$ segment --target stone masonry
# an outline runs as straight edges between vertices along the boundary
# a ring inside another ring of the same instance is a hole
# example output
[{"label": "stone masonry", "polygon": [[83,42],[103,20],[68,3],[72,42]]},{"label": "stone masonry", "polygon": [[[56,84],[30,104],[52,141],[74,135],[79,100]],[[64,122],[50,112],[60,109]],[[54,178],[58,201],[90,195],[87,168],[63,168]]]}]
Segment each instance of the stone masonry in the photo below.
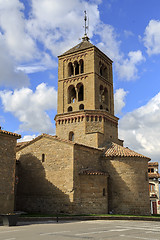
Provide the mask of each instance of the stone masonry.
[{"label": "stone masonry", "polygon": [[6,131],[0,129],[0,161],[1,165],[0,172],[0,214],[9,213],[13,213],[14,209],[14,201],[15,191],[14,193],[15,187],[15,179],[16,159],[16,147],[17,139],[21,137],[20,135]]},{"label": "stone masonry", "polygon": [[90,43],[89,38],[85,35],[80,43],[60,56],[59,56],[58,79],[58,104],[57,115],[55,116],[56,126],[56,136],[43,134],[31,141],[26,143],[21,143],[17,145],[17,152],[19,180],[17,191],[17,210],[22,210],[30,212],[57,213],[87,214],[96,213],[106,213],[111,212],[119,214],[137,214],[146,215],[150,214],[148,179],[148,162],[150,159],[127,148],[123,147],[123,141],[118,138],[118,119],[114,114],[113,84],[112,61],[102,52],[96,47]]}]

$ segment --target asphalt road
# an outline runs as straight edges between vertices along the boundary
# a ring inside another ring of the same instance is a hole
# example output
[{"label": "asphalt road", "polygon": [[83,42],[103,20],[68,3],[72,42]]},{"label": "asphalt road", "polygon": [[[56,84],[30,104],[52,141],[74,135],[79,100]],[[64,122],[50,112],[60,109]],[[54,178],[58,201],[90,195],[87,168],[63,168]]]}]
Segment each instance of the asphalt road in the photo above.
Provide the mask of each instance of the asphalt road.
[{"label": "asphalt road", "polygon": [[160,240],[160,222],[131,221],[115,220],[96,220],[94,221],[83,221],[61,222],[55,223],[57,222],[31,223],[19,223],[18,226],[12,227],[8,227],[0,226],[0,240],[82,240],[80,239],[104,240]]}]

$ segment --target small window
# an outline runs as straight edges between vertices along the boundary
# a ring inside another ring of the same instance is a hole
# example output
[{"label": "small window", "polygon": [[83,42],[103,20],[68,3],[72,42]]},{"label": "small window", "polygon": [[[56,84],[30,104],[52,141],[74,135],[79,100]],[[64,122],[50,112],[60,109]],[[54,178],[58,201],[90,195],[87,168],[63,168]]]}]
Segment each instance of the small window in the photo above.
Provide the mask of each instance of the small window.
[{"label": "small window", "polygon": [[69,107],[68,108],[68,112],[72,112],[72,110],[73,110],[71,106]]},{"label": "small window", "polygon": [[97,116],[95,116],[95,121],[97,121]]},{"label": "small window", "polygon": [[93,121],[93,116],[91,116],[91,121]]},{"label": "small window", "polygon": [[79,61],[80,65],[80,73],[83,73],[84,71],[84,63],[82,59]]},{"label": "small window", "polygon": [[84,105],[82,103],[79,107],[79,110],[83,110],[84,109]]},{"label": "small window", "polygon": [[103,109],[103,107],[104,106],[100,105],[100,109]]},{"label": "small window", "polygon": [[69,139],[70,141],[74,141],[74,132],[71,131],[69,134]]},{"label": "small window", "polygon": [[100,115],[99,119],[100,123],[102,121],[102,117]]},{"label": "small window", "polygon": [[154,168],[151,168],[151,172],[154,173]]},{"label": "small window", "polygon": [[86,117],[87,123],[89,120],[89,116]]},{"label": "small window", "polygon": [[79,73],[79,65],[77,61],[74,62],[75,71],[75,75],[78,75]]},{"label": "small window", "polygon": [[105,188],[103,188],[103,196],[106,196]]},{"label": "small window", "polygon": [[45,162],[45,154],[42,154],[42,162]]}]

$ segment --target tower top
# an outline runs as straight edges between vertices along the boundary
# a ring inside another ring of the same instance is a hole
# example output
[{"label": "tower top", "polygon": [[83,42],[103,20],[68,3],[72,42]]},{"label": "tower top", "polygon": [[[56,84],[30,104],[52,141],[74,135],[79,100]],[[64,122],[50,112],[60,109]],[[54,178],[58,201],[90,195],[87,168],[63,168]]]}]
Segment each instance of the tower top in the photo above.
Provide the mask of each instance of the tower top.
[{"label": "tower top", "polygon": [[84,41],[89,41],[89,37],[87,35],[87,28],[88,30],[89,26],[87,26],[87,13],[85,9],[84,13],[84,17],[85,25],[84,24],[85,32],[84,37],[81,39]]}]

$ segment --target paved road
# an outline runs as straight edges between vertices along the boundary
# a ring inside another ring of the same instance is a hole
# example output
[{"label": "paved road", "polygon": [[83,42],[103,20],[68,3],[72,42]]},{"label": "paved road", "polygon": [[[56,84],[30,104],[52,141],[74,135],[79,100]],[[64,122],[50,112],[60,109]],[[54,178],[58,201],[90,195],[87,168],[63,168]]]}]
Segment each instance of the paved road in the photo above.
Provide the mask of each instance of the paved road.
[{"label": "paved road", "polygon": [[160,240],[160,222],[131,221],[109,220],[98,220],[94,221],[81,221],[63,222],[55,223],[57,222],[33,223],[21,223],[15,227],[6,227],[0,226],[0,240],[79,240],[83,239],[102,240]]}]

